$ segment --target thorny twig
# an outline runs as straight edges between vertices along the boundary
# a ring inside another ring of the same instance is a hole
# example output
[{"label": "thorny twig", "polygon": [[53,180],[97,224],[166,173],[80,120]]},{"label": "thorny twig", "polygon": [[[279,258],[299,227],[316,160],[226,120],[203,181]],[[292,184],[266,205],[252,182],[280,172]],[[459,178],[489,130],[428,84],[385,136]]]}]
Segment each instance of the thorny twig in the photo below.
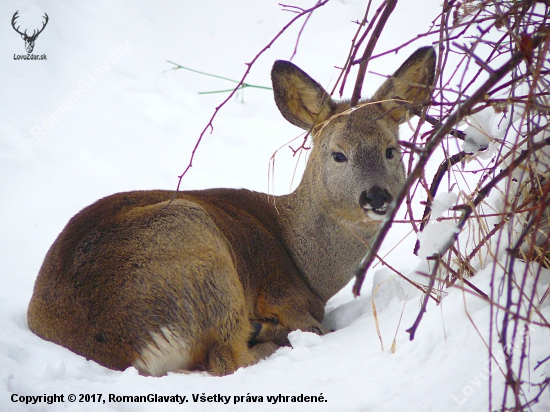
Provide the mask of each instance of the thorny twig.
[{"label": "thorny twig", "polygon": [[247,68],[239,83],[222,103],[216,107],[212,116],[200,134],[191,153],[191,156],[188,164],[181,175],[178,176],[178,182],[172,200],[173,200],[179,191],[183,178],[192,166],[195,155],[202,140],[208,129],[213,130],[213,122],[218,112],[235,94],[243,84],[255,62],[259,59],[261,55],[273,45],[282,34],[300,18],[325,5],[330,0],[323,0],[318,2],[310,8],[299,11],[273,38],[249,63],[246,63]]},{"label": "thorny twig", "polygon": [[[309,20],[313,13],[313,11],[309,12],[311,13],[308,13],[306,18],[300,29],[298,34],[296,40],[295,46],[292,54],[289,60],[292,61],[292,60],[295,56],[297,52],[301,36]],[[297,6],[292,6],[280,4],[282,6],[286,8],[294,8],[299,10],[303,13],[304,9],[300,8],[295,7]],[[298,12],[295,10],[287,10],[289,11]],[[322,0],[318,0],[318,5],[321,1]]]}]

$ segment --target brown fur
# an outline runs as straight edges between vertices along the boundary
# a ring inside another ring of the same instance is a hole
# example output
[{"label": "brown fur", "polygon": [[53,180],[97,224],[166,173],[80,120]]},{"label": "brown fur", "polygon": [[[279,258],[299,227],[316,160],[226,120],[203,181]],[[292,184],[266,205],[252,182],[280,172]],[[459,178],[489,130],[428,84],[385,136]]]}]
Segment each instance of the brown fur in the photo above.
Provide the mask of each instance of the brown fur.
[{"label": "brown fur", "polygon": [[[112,369],[122,370],[133,364],[142,374],[161,375],[172,370],[206,370],[221,376],[255,362],[288,342],[288,332],[298,329],[322,334],[326,332],[322,324],[325,303],[352,278],[354,269],[380,225],[359,203],[360,195],[376,185],[394,196],[405,178],[399,154],[395,160],[383,156],[389,146],[397,148],[398,123],[403,121],[406,111],[400,106],[362,102],[356,110],[349,111],[349,103],[332,101],[320,85],[291,63],[278,61],[272,71],[276,103],[287,120],[307,130],[317,124],[314,144],[302,182],[294,193],[269,201],[266,195],[246,190],[216,189],[179,193],[171,203],[171,191],[142,191],[116,194],[100,200],[73,217],[49,250],[37,278],[28,313],[28,325],[36,334]],[[375,96],[379,100],[399,98],[418,103],[427,98],[433,77],[435,56],[432,48],[424,48],[413,54]],[[348,159],[345,164],[336,162],[332,157],[335,151],[345,152]]]}]

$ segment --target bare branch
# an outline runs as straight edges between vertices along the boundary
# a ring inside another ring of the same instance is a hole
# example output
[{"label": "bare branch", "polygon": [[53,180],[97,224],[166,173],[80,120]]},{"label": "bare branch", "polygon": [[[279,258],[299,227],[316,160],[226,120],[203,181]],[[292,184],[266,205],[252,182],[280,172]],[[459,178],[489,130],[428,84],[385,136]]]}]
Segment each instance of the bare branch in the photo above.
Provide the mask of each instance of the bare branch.
[{"label": "bare branch", "polygon": [[[407,179],[404,185],[388,209],[387,213],[388,217],[384,222],[368,253],[365,257],[356,271],[356,280],[353,290],[354,296],[359,296],[362,284],[367,271],[370,266],[388,231],[396,214],[398,209],[412,185],[421,175],[430,157],[437,148],[443,139],[455,126],[463,117],[470,113],[473,107],[483,99],[488,91],[493,87],[507,74],[523,61],[525,54],[522,50],[517,50],[507,62],[498,69],[494,70],[487,81],[450,116],[446,122],[434,135],[427,144],[420,156],[417,164]],[[536,47],[545,39],[541,36],[536,39]]]},{"label": "bare branch", "polygon": [[381,33],[389,17],[395,8],[398,0],[386,0],[384,9],[380,18],[367,45],[363,55],[361,59],[358,73],[353,93],[350,102],[350,107],[355,107],[361,98],[361,92],[364,79],[369,60],[375,47]]},{"label": "bare branch", "polygon": [[211,133],[213,129],[213,122],[218,112],[235,94],[242,86],[250,71],[255,62],[259,59],[262,54],[272,46],[287,29],[291,26],[300,18],[325,5],[330,0],[323,0],[317,2],[315,5],[308,9],[304,9],[297,13],[274,37],[249,63],[246,63],[247,68],[244,74],[238,84],[222,103],[216,107],[213,114],[199,136],[191,153],[191,157],[187,166],[181,175],[178,176],[178,182],[172,200],[173,200],[179,191],[183,178],[192,166],[195,155],[204,136],[209,129]]}]

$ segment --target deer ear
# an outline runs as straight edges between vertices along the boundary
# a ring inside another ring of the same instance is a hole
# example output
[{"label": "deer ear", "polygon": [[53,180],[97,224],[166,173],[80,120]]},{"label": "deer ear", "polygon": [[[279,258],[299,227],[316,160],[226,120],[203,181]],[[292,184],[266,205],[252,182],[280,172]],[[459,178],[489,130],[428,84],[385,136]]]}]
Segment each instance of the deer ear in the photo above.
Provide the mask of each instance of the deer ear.
[{"label": "deer ear", "polygon": [[[397,123],[402,123],[406,120],[406,116],[411,107],[406,102],[419,105],[425,101],[430,97],[430,87],[433,83],[435,75],[436,54],[433,47],[430,46],[419,49],[412,54],[393,75],[378,90],[375,94],[372,100],[381,102],[384,109]],[[406,101],[401,103],[393,101],[397,99]]]},{"label": "deer ear", "polygon": [[274,65],[271,74],[275,101],[282,115],[291,123],[301,128],[308,130],[316,124],[320,123],[328,119],[335,111],[336,104],[322,86],[314,80],[302,70],[293,64],[287,61],[277,60]]}]

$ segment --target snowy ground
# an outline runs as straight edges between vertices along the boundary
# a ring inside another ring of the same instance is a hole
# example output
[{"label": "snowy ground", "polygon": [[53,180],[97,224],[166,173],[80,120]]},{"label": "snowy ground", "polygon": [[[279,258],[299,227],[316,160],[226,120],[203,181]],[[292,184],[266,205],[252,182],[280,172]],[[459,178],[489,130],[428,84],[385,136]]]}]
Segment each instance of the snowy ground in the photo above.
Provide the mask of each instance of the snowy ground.
[{"label": "snowy ground", "polygon": [[[453,288],[439,307],[430,305],[413,343],[404,330],[413,324],[419,305],[419,294],[391,278],[375,294],[384,350],[378,339],[373,315],[371,286],[391,276],[391,271],[377,267],[371,271],[360,298],[354,300],[349,285],[328,303],[326,323],[338,331],[322,337],[300,332],[291,334],[292,348],[283,348],[266,361],[219,379],[203,374],[174,374],[161,378],[140,377],[135,370],[111,371],[31,334],[26,323],[26,309],[37,273],[48,248],[71,216],[98,198],[119,191],[156,188],[173,189],[200,132],[225,94],[197,95],[200,91],[227,89],[232,84],[189,72],[171,72],[167,59],[195,69],[237,79],[241,77],[246,65],[292,16],[274,1],[235,1],[93,2],[13,1],[0,2],[0,81],[2,93],[0,121],[0,279],[0,411],[92,410],[97,411],[159,411],[159,403],[116,403],[116,397],[126,395],[186,395],[185,404],[163,403],[164,410],[399,411],[479,411],[487,408],[488,394],[485,345],[468,318],[465,308],[485,338],[490,324],[487,303]],[[247,89],[218,114],[214,131],[202,143],[192,169],[184,181],[184,188],[239,187],[267,192],[270,155],[300,133],[279,115],[269,90]],[[362,18],[366,1],[334,0],[311,17],[294,62],[327,87],[336,80],[335,65],[343,65],[356,26],[350,21]],[[405,2],[398,4],[377,47],[384,51],[426,30],[439,5],[439,0],[414,1],[414,14]],[[299,24],[261,57],[246,82],[270,87],[269,70],[274,60],[291,58]],[[25,54],[24,43],[9,23],[17,9],[21,27],[40,27],[43,12],[49,13],[49,23],[36,41],[34,54],[47,54],[47,61],[14,60],[14,54]],[[288,193],[296,161],[285,147],[276,157],[274,193]],[[421,263],[411,252],[414,239],[410,235],[395,252],[395,267],[408,274]],[[392,73],[419,44],[374,62],[368,69],[380,73]],[[547,330],[533,330],[531,358],[538,361],[548,355],[550,336]],[[26,405],[19,396],[63,394],[63,403]],[[279,396],[323,396],[324,402],[272,403],[266,397]],[[472,281],[483,290],[489,289],[490,271],[481,271]],[[228,404],[192,399],[203,394],[231,396]],[[369,74],[364,93],[372,93],[383,80]],[[500,400],[502,376],[494,372],[495,399]],[[80,402],[79,394],[102,395],[101,402]],[[550,411],[549,393],[532,410]],[[404,235],[397,226],[384,251]],[[314,1],[292,2],[308,8]],[[75,403],[67,401],[70,394],[78,395]],[[395,336],[395,354],[390,350]],[[548,304],[543,310],[550,317]]]}]

